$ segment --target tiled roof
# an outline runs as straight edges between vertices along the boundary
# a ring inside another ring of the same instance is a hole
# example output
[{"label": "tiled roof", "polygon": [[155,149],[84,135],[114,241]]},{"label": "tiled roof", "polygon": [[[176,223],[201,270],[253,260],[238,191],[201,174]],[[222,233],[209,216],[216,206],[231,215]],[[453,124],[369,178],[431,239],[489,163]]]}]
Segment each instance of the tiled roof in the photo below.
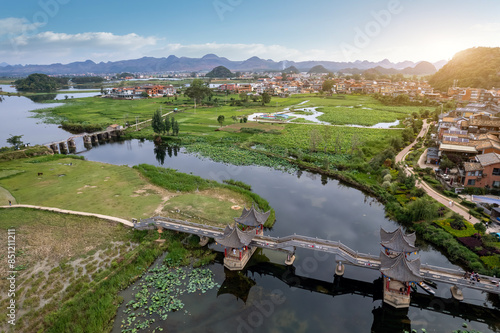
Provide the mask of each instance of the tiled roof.
[{"label": "tiled roof", "polygon": [[450,151],[468,153],[477,153],[477,151],[475,147],[472,147],[464,145],[440,144],[439,150],[444,151]]},{"label": "tiled roof", "polygon": [[484,154],[476,156],[476,158],[483,167],[486,166],[494,164],[500,163],[500,154],[494,153],[487,153],[489,154]]},{"label": "tiled roof", "polygon": [[481,164],[479,163],[468,162],[464,162],[463,164],[465,172],[474,171],[478,171],[483,170],[483,168]]}]

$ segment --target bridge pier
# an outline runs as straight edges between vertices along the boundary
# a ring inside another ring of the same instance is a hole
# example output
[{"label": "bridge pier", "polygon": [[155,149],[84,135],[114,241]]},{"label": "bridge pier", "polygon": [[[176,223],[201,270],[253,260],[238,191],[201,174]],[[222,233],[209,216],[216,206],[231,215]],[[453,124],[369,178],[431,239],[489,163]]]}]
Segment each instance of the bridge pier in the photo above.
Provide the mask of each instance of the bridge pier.
[{"label": "bridge pier", "polygon": [[72,152],[72,153],[76,152],[76,144],[74,140],[75,139],[69,139],[67,142],[68,147],[70,152]]},{"label": "bridge pier", "polygon": [[202,236],[200,238],[199,244],[200,246],[204,246],[208,244],[209,238],[210,237]]},{"label": "bridge pier", "polygon": [[61,154],[68,154],[68,150],[67,147],[66,142],[60,142],[59,145],[59,147]]},{"label": "bridge pier", "polygon": [[289,266],[290,266],[294,263],[295,259],[295,254],[296,248],[295,246],[291,248],[291,251],[289,247],[287,250],[287,259],[285,260],[285,264]]},{"label": "bridge pier", "polygon": [[450,289],[452,296],[455,299],[461,301],[465,298],[464,297],[462,290],[457,287],[459,286],[453,285]]},{"label": "bridge pier", "polygon": [[343,265],[341,261],[339,261],[336,266],[335,269],[335,275],[339,276],[343,276],[345,272],[345,268],[344,263]]},{"label": "bridge pier", "polygon": [[96,135],[91,135],[91,140],[92,144],[98,144],[98,136]]},{"label": "bridge pier", "polygon": [[52,151],[56,154],[59,153],[59,148],[58,144],[54,143],[50,145],[49,148],[53,150]]}]

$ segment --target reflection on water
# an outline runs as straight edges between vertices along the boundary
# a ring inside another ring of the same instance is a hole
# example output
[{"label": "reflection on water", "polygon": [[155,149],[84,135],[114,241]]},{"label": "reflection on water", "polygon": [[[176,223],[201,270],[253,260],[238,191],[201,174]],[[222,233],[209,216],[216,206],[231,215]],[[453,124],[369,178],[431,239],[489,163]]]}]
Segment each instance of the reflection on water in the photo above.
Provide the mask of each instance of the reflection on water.
[{"label": "reflection on water", "polygon": [[[365,279],[359,278],[357,270],[366,270],[348,266],[344,277],[335,277],[331,275],[325,279],[311,277],[321,267],[310,265],[307,271],[301,269],[301,265],[289,266],[274,262],[268,256],[272,251],[258,250],[245,269],[237,272],[227,270],[222,266],[223,254],[219,253],[215,263],[208,266],[215,274],[215,280],[221,287],[201,295],[185,294],[182,299],[188,314],[182,311],[171,313],[166,321],[157,320],[155,325],[169,332],[367,332],[400,332],[425,329],[430,332],[449,332],[461,328],[464,321],[468,323],[468,328],[483,332],[498,331],[500,324],[498,318],[500,311],[483,306],[455,301],[446,296],[442,297],[439,289],[435,298],[426,294],[413,294],[411,308],[396,310],[382,303],[382,282],[378,272],[372,271]],[[130,288],[120,294],[124,299],[112,332],[120,332],[119,324],[124,317],[123,310],[125,305],[134,295]],[[312,255],[311,263],[316,259]]]},{"label": "reflection on water", "polygon": [[36,103],[40,103],[46,101],[54,100],[56,98],[57,94],[41,94],[37,95],[32,95],[26,96],[27,98]]}]

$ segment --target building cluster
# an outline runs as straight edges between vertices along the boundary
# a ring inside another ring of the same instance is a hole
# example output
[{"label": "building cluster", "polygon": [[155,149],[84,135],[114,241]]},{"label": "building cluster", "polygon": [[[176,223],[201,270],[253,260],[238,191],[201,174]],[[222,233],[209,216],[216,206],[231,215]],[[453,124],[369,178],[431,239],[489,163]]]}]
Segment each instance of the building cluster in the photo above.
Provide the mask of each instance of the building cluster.
[{"label": "building cluster", "polygon": [[146,97],[146,93],[148,97],[159,97],[174,96],[177,91],[175,87],[171,85],[143,85],[145,86],[130,87],[116,88],[106,89],[104,97],[120,99],[133,99]]},{"label": "building cluster", "polygon": [[[233,93],[239,93],[243,92],[261,94],[265,92],[275,96],[279,96],[295,94],[316,93],[322,91],[324,82],[327,78],[321,75],[312,76],[308,74],[290,74],[284,80],[282,76],[276,76],[268,78],[260,78],[254,83],[222,83],[218,84],[217,80],[213,80],[209,87],[222,91],[227,91]],[[390,96],[394,97],[400,95],[405,94],[412,98],[426,98],[434,100],[439,100],[443,97],[438,93],[425,81],[403,81],[393,82],[387,79],[383,80],[359,80],[343,78],[334,78],[331,93],[338,94],[373,94],[377,93],[386,96]]]},{"label": "building cluster", "polygon": [[463,107],[459,107],[448,113],[440,115],[437,127],[437,133],[435,139],[438,144],[437,148],[428,148],[427,163],[438,164],[445,154],[452,161],[462,161],[457,167],[447,172],[442,176],[448,186],[456,188],[465,187],[500,188],[500,99],[497,95],[485,103],[470,103]]}]

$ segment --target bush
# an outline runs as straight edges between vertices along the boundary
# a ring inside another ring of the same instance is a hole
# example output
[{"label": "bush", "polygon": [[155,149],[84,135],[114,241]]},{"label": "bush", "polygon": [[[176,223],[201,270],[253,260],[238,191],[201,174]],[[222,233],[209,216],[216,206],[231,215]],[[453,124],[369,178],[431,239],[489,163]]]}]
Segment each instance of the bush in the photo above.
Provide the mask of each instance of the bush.
[{"label": "bush", "polygon": [[265,130],[257,128],[250,128],[242,127],[240,130],[240,132],[244,133],[248,133],[252,134],[261,133],[265,132]]},{"label": "bush", "polygon": [[476,204],[472,202],[466,200],[462,200],[461,204],[467,207],[472,208],[476,207]]},{"label": "bush", "polygon": [[451,217],[450,225],[453,229],[457,230],[461,230],[466,228],[463,217],[459,214],[457,213],[453,213]]},{"label": "bush", "polygon": [[458,196],[459,195],[454,192],[445,190],[444,193],[447,196],[453,198],[457,198]]},{"label": "bush", "polygon": [[484,234],[486,231],[486,227],[483,223],[479,222],[475,224],[474,223],[474,228],[479,232],[482,234]]}]

